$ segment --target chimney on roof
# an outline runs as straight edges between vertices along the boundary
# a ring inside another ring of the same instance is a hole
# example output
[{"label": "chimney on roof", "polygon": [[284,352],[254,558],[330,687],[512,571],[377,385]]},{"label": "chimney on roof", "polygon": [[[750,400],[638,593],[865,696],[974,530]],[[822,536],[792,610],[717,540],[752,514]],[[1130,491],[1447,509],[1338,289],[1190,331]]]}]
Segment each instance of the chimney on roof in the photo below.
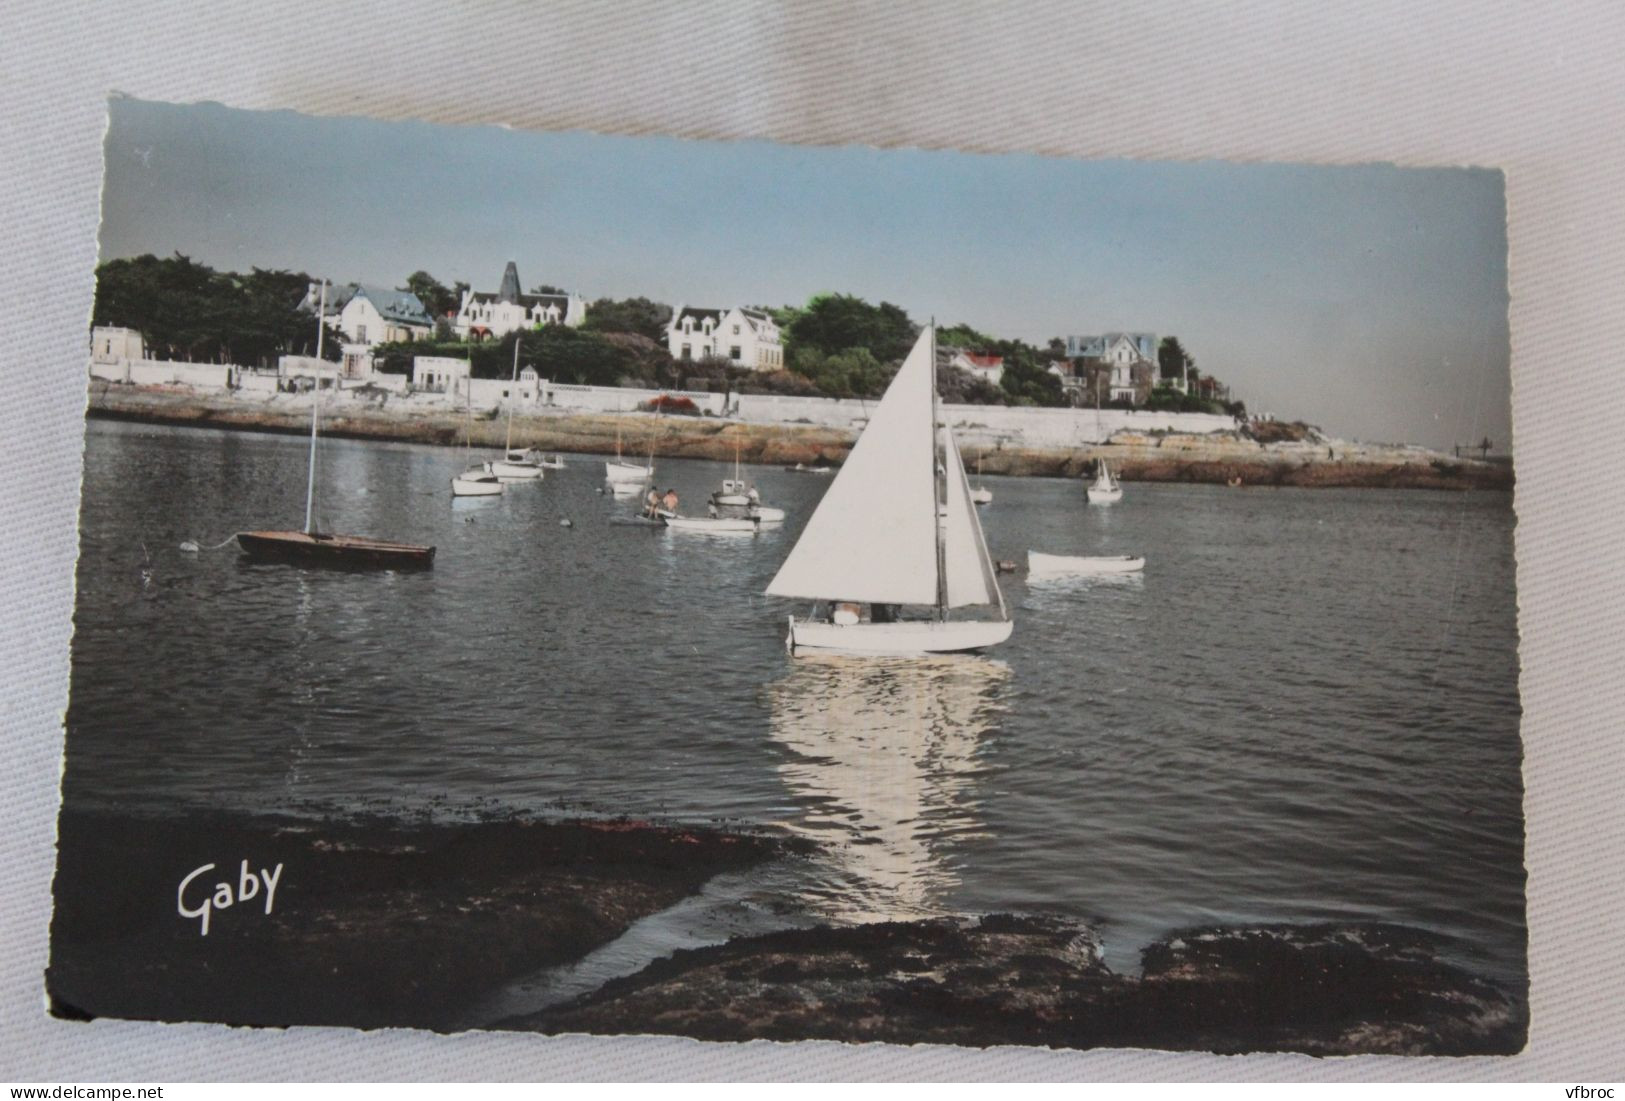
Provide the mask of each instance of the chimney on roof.
[{"label": "chimney on roof", "polygon": [[514,304],[518,303],[521,290],[519,279],[515,262],[511,260],[507,264],[501,282],[498,298],[499,302]]}]

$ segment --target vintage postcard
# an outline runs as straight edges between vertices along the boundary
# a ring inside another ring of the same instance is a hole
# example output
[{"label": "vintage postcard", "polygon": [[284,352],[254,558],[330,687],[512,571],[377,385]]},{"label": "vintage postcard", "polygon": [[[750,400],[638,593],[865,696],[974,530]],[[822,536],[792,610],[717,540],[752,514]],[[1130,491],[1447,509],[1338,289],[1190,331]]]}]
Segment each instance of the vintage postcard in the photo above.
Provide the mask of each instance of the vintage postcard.
[{"label": "vintage postcard", "polygon": [[1105,161],[452,128],[117,99],[110,106],[100,258],[85,369],[90,394],[49,994],[58,1017],[751,1039],[1341,1054],[1511,1054],[1524,1048],[1528,1018],[1504,181],[1490,169]]}]

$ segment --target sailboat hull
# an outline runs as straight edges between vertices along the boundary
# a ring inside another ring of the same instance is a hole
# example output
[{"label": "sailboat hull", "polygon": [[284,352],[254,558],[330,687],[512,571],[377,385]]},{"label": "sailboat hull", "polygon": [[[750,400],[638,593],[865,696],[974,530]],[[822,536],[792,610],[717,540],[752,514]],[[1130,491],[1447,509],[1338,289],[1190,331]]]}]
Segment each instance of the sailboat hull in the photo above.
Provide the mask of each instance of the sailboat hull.
[{"label": "sailboat hull", "polygon": [[790,617],[787,647],[793,654],[809,652],[880,656],[948,653],[986,649],[1006,641],[1013,632],[1013,621],[927,621],[841,625],[797,619]]},{"label": "sailboat hull", "polygon": [[504,481],[522,481],[539,479],[543,477],[542,467],[533,464],[501,460],[496,460],[489,464],[491,472]]},{"label": "sailboat hull", "polygon": [[636,482],[642,482],[652,476],[652,467],[636,465],[618,462],[606,462],[606,478],[611,482],[617,483]]},{"label": "sailboat hull", "polygon": [[451,479],[452,494],[456,497],[473,497],[497,495],[503,493],[503,484],[498,478],[490,477],[457,476]]},{"label": "sailboat hull", "polygon": [[1122,498],[1123,492],[1120,488],[1099,489],[1091,486],[1086,491],[1088,503],[1093,504],[1104,504],[1117,502]]},{"label": "sailboat hull", "polygon": [[281,562],[344,569],[419,569],[432,567],[435,547],[396,543],[362,536],[315,534],[298,531],[258,531],[237,533],[240,549],[252,560]]}]

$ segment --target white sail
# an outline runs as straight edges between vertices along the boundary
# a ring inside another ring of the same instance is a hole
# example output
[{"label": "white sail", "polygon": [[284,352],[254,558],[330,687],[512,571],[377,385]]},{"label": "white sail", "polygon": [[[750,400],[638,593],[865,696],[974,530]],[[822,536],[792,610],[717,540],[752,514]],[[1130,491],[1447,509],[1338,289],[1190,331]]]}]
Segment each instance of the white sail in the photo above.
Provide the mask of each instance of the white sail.
[{"label": "white sail", "polygon": [[946,514],[944,520],[944,562],[947,580],[947,603],[950,608],[998,603],[1000,598],[991,561],[971,496],[961,457],[951,430],[943,428],[946,475]]},{"label": "white sail", "polygon": [[928,327],[903,363],[850,454],[766,592],[776,596],[909,604],[936,604],[935,453],[932,406],[933,339]]}]

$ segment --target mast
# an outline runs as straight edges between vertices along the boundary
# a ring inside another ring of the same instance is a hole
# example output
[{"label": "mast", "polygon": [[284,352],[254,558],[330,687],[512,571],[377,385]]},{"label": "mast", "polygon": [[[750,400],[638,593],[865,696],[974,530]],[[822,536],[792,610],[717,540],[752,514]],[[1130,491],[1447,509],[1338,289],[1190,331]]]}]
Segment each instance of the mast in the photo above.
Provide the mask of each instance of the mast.
[{"label": "mast", "polygon": [[931,439],[933,468],[932,521],[935,538],[937,618],[941,622],[947,620],[948,594],[945,545],[941,512],[945,496],[945,472],[943,464],[937,459],[938,433],[938,403],[935,324],[931,318],[931,365],[930,386],[931,408]]},{"label": "mast", "polygon": [[503,459],[507,460],[511,446],[514,394],[517,387],[517,367],[521,340],[516,336],[512,379],[510,387],[508,403],[507,435],[505,445]]},{"label": "mast", "polygon": [[323,341],[325,324],[326,281],[324,277],[321,284],[320,298],[318,312],[318,334],[316,356],[318,363],[312,409],[311,440],[307,486],[307,506],[304,530],[305,534],[313,534],[314,481],[316,465],[317,434],[320,393],[320,383],[319,366],[323,353]]}]

